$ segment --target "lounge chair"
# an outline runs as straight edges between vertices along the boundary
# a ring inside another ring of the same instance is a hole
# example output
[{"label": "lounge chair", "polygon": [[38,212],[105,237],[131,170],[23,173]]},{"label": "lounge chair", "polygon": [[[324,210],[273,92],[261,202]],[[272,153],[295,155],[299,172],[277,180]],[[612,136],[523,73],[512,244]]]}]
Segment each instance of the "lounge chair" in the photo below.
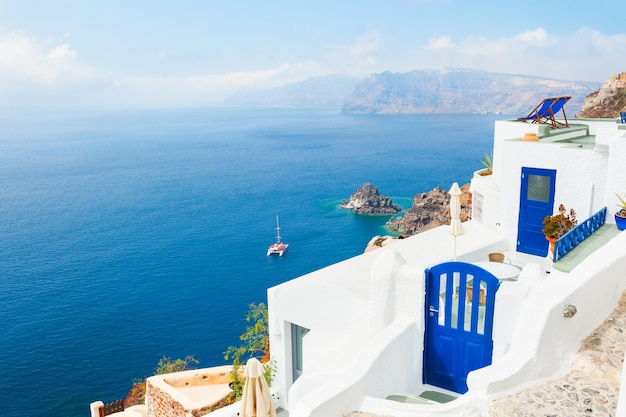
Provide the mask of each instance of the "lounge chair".
[{"label": "lounge chair", "polygon": [[[543,124],[549,125],[552,129],[556,128],[567,127],[569,126],[563,105],[572,97],[570,96],[558,97],[546,98],[530,112],[528,116],[524,118],[518,118],[519,121]],[[562,110],[564,122],[557,121],[554,116],[560,111]]]}]

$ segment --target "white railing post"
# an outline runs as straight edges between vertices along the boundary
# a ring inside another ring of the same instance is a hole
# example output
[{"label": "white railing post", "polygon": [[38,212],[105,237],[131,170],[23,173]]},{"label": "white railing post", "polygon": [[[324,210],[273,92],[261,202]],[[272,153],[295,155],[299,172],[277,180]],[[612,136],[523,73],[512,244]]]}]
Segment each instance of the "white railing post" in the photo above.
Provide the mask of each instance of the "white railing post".
[{"label": "white railing post", "polygon": [[93,417],[100,417],[100,409],[104,407],[104,403],[101,401],[95,401],[97,402],[92,402],[90,405],[90,416]]}]

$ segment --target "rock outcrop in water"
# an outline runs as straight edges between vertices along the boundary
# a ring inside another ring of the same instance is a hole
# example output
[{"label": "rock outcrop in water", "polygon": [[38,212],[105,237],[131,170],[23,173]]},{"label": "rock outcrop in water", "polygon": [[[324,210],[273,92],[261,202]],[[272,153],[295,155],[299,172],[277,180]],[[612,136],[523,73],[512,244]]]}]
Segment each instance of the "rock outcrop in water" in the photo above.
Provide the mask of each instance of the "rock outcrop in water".
[{"label": "rock outcrop in water", "polygon": [[[447,192],[438,187],[428,192],[418,194],[414,196],[412,208],[405,211],[403,216],[392,218],[385,225],[391,230],[401,234],[401,237],[385,236],[376,236],[370,240],[365,250],[367,252],[393,243],[399,239],[409,236],[414,235],[433,228],[450,223],[450,212],[449,208],[450,196]],[[468,221],[471,217],[471,194],[469,191],[470,184],[467,184],[460,188],[462,192],[461,199],[461,221]]]},{"label": "rock outcrop in water", "polygon": [[341,207],[352,210],[355,214],[378,215],[388,215],[397,213],[403,210],[398,206],[393,204],[392,199],[379,193],[378,189],[370,183],[365,183],[362,188],[357,188],[357,189],[348,200],[343,200]]},{"label": "rock outcrop in water", "polygon": [[[411,208],[405,211],[403,216],[390,219],[386,225],[389,229],[404,235],[413,235],[450,222],[450,213],[449,208],[450,196],[447,191],[441,189],[437,187],[431,191],[417,194],[413,198],[413,204]],[[471,198],[469,191],[469,183],[460,188],[463,193],[461,197],[461,220],[465,221],[470,218]]]}]

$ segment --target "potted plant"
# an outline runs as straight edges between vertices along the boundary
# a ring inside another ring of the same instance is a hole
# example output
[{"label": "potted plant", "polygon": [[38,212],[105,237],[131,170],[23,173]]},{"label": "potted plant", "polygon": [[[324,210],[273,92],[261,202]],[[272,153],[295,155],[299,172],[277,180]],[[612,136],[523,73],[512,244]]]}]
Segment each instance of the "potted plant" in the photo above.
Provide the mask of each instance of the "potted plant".
[{"label": "potted plant", "polygon": [[547,216],[543,219],[542,223],[544,226],[542,230],[548,241],[550,241],[550,248],[552,252],[554,248],[554,242],[564,235],[570,230],[574,228],[577,225],[576,212],[571,208],[568,214],[564,205],[560,204],[557,215]]},{"label": "potted plant", "polygon": [[616,193],[616,195],[620,202],[621,203],[616,205],[620,208],[615,214],[615,221],[617,226],[619,230],[626,230],[626,195],[623,197]]},{"label": "potted plant", "polygon": [[481,163],[485,168],[477,173],[482,176],[485,176],[492,175],[493,171],[493,159],[492,154],[485,154],[485,159],[480,161]]}]

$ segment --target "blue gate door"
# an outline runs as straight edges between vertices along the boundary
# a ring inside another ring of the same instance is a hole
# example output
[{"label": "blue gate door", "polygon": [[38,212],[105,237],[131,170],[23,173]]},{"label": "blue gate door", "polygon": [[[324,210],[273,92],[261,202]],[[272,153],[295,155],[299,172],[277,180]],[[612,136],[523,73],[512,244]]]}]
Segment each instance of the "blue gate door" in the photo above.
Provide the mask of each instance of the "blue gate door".
[{"label": "blue gate door", "polygon": [[518,222],[518,228],[517,251],[539,256],[546,256],[549,244],[542,231],[543,226],[542,222],[545,217],[553,214],[553,210],[555,189],[556,171],[552,170],[532,168],[522,168],[521,186],[520,195],[520,206]]},{"label": "blue gate door", "polygon": [[423,382],[459,393],[465,393],[468,389],[466,380],[469,372],[491,364],[493,347],[492,335],[495,294],[500,285],[498,279],[486,270],[471,264],[459,262],[451,262],[438,265],[426,271],[425,339],[424,348]]}]

